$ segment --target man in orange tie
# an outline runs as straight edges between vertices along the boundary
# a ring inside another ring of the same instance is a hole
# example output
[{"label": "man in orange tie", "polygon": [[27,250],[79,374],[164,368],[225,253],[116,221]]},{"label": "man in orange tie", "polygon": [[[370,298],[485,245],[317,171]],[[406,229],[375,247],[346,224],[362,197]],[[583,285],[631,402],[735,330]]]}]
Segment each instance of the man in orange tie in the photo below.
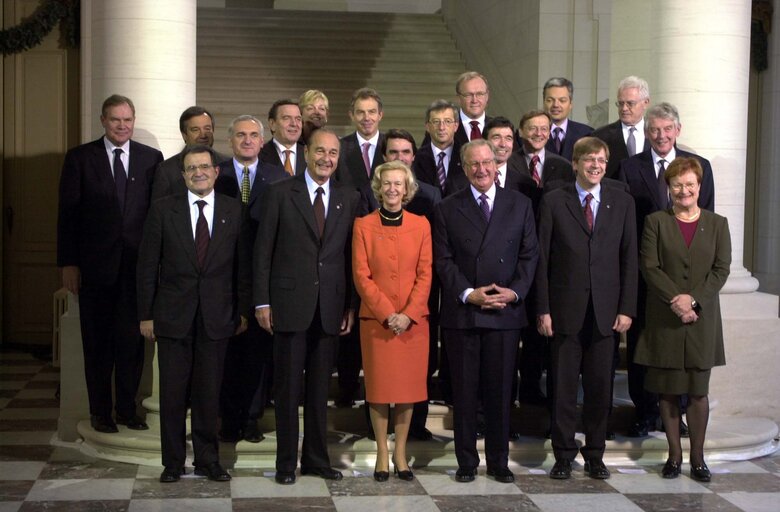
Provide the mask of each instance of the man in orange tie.
[{"label": "man in orange tie", "polygon": [[261,162],[283,167],[290,176],[300,174],[307,168],[303,154],[304,144],[300,141],[302,130],[302,115],[297,101],[292,99],[281,99],[274,102],[268,112],[268,126],[272,136],[271,141],[263,146],[259,154],[259,158]]}]

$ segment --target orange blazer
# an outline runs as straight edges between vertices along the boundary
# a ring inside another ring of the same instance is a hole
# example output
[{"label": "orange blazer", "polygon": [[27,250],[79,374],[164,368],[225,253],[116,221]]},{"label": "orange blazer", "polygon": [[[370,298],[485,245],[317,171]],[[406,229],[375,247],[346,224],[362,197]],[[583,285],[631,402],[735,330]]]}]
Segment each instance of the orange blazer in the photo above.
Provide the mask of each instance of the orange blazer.
[{"label": "orange blazer", "polygon": [[352,253],[353,272],[355,287],[362,300],[359,314],[360,318],[372,318],[382,323],[393,313],[404,313],[415,323],[428,314],[428,300],[432,279],[432,246],[430,224],[426,218],[404,211],[402,225],[397,227],[382,226],[378,210],[354,221]]}]

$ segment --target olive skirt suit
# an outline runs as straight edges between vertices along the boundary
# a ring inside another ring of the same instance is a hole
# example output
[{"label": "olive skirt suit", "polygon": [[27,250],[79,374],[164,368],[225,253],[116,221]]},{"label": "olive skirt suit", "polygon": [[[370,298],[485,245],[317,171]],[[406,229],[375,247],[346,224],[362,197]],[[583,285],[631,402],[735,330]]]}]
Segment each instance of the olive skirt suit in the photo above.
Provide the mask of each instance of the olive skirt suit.
[{"label": "olive skirt suit", "polygon": [[[700,396],[707,395],[711,368],[725,364],[725,360],[719,294],[729,274],[731,259],[731,243],[727,219],[710,211],[702,209],[691,244],[687,246],[673,211],[670,209],[653,213],[646,218],[640,253],[640,268],[647,284],[646,326],[640,337],[635,355],[635,362],[648,367],[645,385],[647,391],[664,394],[690,394]],[[697,322],[684,325],[670,307],[671,298],[679,294],[689,294],[700,306]]]},{"label": "olive skirt suit", "polygon": [[[404,211],[400,226],[383,226],[378,211],[356,220],[354,226],[352,259],[354,282],[362,301],[359,313],[361,345],[367,401],[375,403],[412,403],[427,400],[427,374],[429,345],[428,300],[432,279],[432,248],[430,224],[426,218]],[[388,327],[386,321],[392,313],[405,313],[412,321],[409,328],[397,336]]]}]

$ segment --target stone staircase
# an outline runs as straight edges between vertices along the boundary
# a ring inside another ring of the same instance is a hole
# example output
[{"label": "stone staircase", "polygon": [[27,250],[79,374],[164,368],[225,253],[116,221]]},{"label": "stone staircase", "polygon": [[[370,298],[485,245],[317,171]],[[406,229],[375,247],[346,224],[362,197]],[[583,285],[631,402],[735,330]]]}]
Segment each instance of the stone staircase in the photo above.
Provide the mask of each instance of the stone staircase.
[{"label": "stone staircase", "polygon": [[420,142],[424,133],[424,112],[428,104],[439,98],[453,99],[455,78],[467,69],[441,17],[437,15],[300,11],[242,8],[200,8],[198,13],[197,58],[197,102],[214,113],[217,126],[216,150],[227,151],[225,131],[230,120],[240,114],[252,113],[265,122],[270,105],[277,99],[289,97],[296,98],[307,89],[320,89],[328,96],[330,104],[329,126],[341,135],[353,131],[348,116],[351,93],[361,87],[374,87],[383,98],[385,115],[381,125],[383,129],[398,127],[409,129]]}]

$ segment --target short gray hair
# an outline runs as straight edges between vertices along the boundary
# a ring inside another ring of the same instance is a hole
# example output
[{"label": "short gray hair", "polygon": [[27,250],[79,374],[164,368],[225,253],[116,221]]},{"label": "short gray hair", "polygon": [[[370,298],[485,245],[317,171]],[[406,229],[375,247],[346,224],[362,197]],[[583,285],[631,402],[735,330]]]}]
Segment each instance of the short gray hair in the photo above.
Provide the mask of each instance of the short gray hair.
[{"label": "short gray hair", "polygon": [[632,75],[622,79],[618,85],[618,94],[621,90],[633,88],[639,89],[638,90],[641,100],[649,99],[650,95],[648,83],[643,79],[637,76]]},{"label": "short gray hair", "polygon": [[675,106],[667,102],[664,102],[654,105],[646,111],[644,118],[645,122],[645,129],[647,131],[650,120],[655,119],[661,119],[672,120],[677,128],[681,127],[679,112]]},{"label": "short gray hair", "polygon": [[261,121],[256,117],[252,115],[240,115],[233,119],[228,127],[228,136],[232,138],[235,124],[245,121],[251,121],[256,123],[259,127],[260,136],[264,139],[264,127]]}]

